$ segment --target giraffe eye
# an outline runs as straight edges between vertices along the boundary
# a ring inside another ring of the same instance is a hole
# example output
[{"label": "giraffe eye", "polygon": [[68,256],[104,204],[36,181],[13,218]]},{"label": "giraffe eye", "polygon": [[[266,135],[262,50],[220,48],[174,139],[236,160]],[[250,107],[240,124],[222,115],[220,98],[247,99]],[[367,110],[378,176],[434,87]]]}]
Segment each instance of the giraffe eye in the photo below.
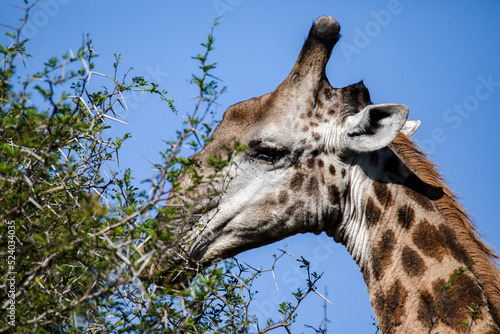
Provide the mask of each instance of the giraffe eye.
[{"label": "giraffe eye", "polygon": [[286,148],[274,146],[267,145],[261,142],[256,142],[254,143],[250,143],[249,146],[250,149],[249,156],[255,159],[265,163],[274,164],[279,161],[286,156],[290,152]]},{"label": "giraffe eye", "polygon": [[265,150],[267,151],[262,151],[257,153],[255,157],[256,159],[271,163],[274,163],[281,159],[284,156],[280,153],[282,152],[271,150]]}]

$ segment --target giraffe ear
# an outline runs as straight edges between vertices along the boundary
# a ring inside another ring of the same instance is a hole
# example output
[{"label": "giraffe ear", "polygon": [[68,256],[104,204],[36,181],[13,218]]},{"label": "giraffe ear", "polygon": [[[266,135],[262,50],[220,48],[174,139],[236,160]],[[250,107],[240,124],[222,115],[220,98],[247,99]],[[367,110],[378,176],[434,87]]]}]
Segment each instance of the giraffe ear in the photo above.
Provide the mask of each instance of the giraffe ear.
[{"label": "giraffe ear", "polygon": [[421,121],[419,120],[407,120],[401,131],[403,133],[409,137],[413,135],[421,125]]},{"label": "giraffe ear", "polygon": [[347,117],[345,125],[347,130],[344,136],[344,141],[348,149],[364,152],[377,150],[386,146],[392,142],[396,137],[405,124],[408,116],[408,109],[405,105],[397,104],[378,104],[376,105],[369,105],[357,114]]}]

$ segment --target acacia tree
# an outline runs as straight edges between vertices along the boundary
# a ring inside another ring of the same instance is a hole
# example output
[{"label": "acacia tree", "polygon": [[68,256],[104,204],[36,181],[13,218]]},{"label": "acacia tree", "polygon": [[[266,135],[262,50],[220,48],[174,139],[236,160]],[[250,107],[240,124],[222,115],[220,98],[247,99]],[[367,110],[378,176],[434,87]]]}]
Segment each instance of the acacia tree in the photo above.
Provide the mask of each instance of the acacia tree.
[{"label": "acacia tree", "polygon": [[[287,328],[294,321],[298,305],[314,288],[319,275],[309,272],[307,260],[300,259],[309,275],[304,288],[293,295],[294,302],[280,304],[281,320],[269,320],[263,329],[247,309],[255,295],[251,289],[254,279],[266,270],[252,270],[232,260],[211,268],[198,268],[187,261],[178,261],[180,251],[177,247],[184,231],[198,220],[187,203],[160,209],[168,195],[182,198],[183,192],[194,189],[182,189],[178,180],[186,175],[195,181],[193,187],[223,177],[217,172],[229,164],[234,153],[245,148],[237,146],[224,157],[210,157],[215,174],[202,179],[182,149],[196,151],[208,140],[212,127],[213,103],[224,90],[211,74],[217,64],[208,62],[208,57],[213,48],[215,21],[200,54],[193,58],[199,63],[200,74],[193,75],[192,82],[198,91],[198,100],[183,127],[162,153],[162,161],[155,165],[158,174],[149,180],[151,190],[147,195],[137,192],[131,171],[115,172],[119,149],[129,134],[114,139],[106,137],[106,129],[125,119],[119,114],[125,109],[127,92],[138,91],[158,96],[174,113],[178,112],[164,89],[140,76],[129,77],[130,70],[120,77],[121,57],[116,55],[113,75],[103,75],[96,70],[93,61],[96,55],[90,38],[76,52],[49,59],[42,70],[19,82],[12,82],[18,62],[29,61],[28,40],[21,40],[21,32],[33,5],[27,2],[21,26],[8,31],[13,43],[0,47],[2,58],[0,71],[0,332],[97,332],[226,333],[255,331],[264,333],[280,327]],[[96,77],[105,77],[109,88],[96,89],[93,84]],[[152,217],[160,212],[168,224],[160,227]],[[182,284],[176,282],[181,274],[189,278]],[[199,195],[210,198],[216,195],[209,191]]]}]

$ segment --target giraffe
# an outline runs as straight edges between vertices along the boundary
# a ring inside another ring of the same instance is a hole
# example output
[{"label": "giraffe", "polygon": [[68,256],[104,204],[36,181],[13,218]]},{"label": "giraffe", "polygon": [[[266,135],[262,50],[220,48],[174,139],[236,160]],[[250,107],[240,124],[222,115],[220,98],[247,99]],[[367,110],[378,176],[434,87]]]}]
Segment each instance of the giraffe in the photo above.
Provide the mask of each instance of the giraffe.
[{"label": "giraffe", "polygon": [[[224,155],[228,148],[240,143],[247,147],[232,157],[232,163],[223,170],[231,182],[219,184],[217,200],[198,199],[187,191],[182,201],[191,200],[201,219],[188,233],[190,242],[186,244],[186,255],[203,266],[298,233],[325,233],[344,245],[358,265],[364,279],[382,333],[500,333],[500,276],[494,252],[480,240],[470,218],[459,204],[434,166],[410,139],[421,123],[416,120],[408,120],[408,108],[401,104],[372,104],[368,90],[362,81],[343,88],[333,88],[326,77],[325,67],[339,36],[340,26],[334,18],[325,16],[316,20],[289,75],[273,92],[238,103],[228,108],[207,145],[190,159],[196,162],[199,175],[208,175],[211,169],[206,157]],[[186,190],[193,181],[186,176],[181,183]],[[172,195],[166,205],[181,200]],[[160,215],[156,219],[161,222],[165,218]]]}]

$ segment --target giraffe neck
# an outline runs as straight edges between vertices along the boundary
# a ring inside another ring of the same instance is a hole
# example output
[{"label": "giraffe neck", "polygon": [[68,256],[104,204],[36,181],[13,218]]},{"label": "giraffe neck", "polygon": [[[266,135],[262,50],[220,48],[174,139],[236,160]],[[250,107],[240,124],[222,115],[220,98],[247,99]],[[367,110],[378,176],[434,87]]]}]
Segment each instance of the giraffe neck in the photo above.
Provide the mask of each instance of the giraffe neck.
[{"label": "giraffe neck", "polygon": [[[350,184],[348,198],[345,205],[345,219],[336,230],[335,240],[343,243],[359,265],[365,281],[382,333],[410,332],[419,333],[500,333],[498,322],[493,311],[492,299],[485,290],[484,275],[478,274],[484,258],[476,259],[477,253],[469,250],[462,234],[448,219],[438,201],[447,195],[444,189],[426,184],[409,169],[391,149],[387,148],[374,153],[360,155],[350,172]],[[492,273],[493,280],[499,277]]]}]

